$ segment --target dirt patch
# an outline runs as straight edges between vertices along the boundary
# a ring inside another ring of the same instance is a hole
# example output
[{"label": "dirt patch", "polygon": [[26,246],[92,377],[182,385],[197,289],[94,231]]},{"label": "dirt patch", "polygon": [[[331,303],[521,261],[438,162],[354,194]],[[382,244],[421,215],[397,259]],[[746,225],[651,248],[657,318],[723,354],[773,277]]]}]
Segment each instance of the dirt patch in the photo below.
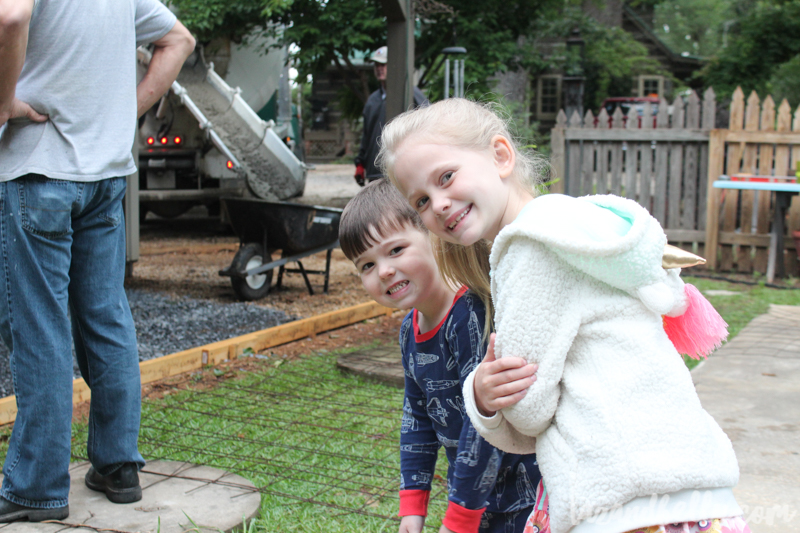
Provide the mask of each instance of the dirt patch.
[{"label": "dirt patch", "polygon": [[[229,277],[220,276],[218,272],[230,265],[239,246],[236,236],[210,232],[199,232],[177,236],[171,223],[164,221],[149,221],[142,227],[140,241],[140,258],[133,268],[133,276],[126,280],[126,287],[224,303],[237,302]],[[290,315],[304,318],[369,301],[369,297],[363,288],[354,266],[337,248],[332,255],[328,295],[322,292],[324,279],[322,275],[309,275],[314,295],[309,294],[301,275],[297,273],[285,273],[281,289],[273,289],[266,297],[252,303],[283,311]],[[302,259],[303,267],[312,270],[325,270],[325,252]],[[195,219],[198,225],[205,223],[203,219]],[[277,280],[277,270],[273,276],[273,286]],[[297,264],[289,264],[295,269]]]}]

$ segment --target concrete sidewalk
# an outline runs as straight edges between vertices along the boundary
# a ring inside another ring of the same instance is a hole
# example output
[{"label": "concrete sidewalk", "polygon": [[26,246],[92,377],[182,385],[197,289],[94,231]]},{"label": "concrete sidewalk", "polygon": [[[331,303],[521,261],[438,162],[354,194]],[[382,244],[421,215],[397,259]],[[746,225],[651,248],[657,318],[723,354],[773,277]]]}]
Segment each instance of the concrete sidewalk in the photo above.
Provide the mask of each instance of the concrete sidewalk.
[{"label": "concrete sidewalk", "polygon": [[703,406],[717,421],[732,441],[740,466],[740,481],[734,492],[753,533],[779,533],[800,532],[800,307],[772,305],[768,314],[757,317],[732,340],[691,373]]}]

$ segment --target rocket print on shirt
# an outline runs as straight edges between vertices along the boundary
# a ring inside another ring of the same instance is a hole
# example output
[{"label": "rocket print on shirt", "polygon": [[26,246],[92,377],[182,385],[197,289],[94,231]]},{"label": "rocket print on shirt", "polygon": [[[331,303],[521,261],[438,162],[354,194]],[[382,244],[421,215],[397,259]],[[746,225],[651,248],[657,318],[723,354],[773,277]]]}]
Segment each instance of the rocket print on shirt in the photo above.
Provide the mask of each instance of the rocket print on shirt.
[{"label": "rocket print on shirt", "polygon": [[416,360],[416,365],[419,367],[437,362],[439,359],[439,355],[434,354],[417,353],[415,358]]},{"label": "rocket print on shirt", "polygon": [[401,424],[401,433],[407,433],[410,431],[416,431],[418,428],[418,421],[414,418],[412,409],[408,398],[405,398],[403,410],[403,416]]},{"label": "rocket print on shirt", "polygon": [[454,317],[450,316],[445,327],[440,331],[438,337],[440,349],[443,353],[450,353],[450,357],[448,358],[446,367],[448,371],[450,371],[457,367],[459,356],[458,341],[457,336],[453,334],[453,329],[452,325]]},{"label": "rocket print on shirt", "polygon": [[442,407],[441,403],[438,397],[432,397],[428,403],[426,408],[429,417],[443,427],[447,427],[447,423],[446,420],[449,415],[448,411]]},{"label": "rocket print on shirt", "polygon": [[482,441],[474,427],[470,426],[468,430],[465,444],[457,456],[457,462],[465,464],[468,466],[473,467],[477,465],[479,461]]},{"label": "rocket print on shirt", "polygon": [[468,509],[488,508],[487,512],[516,512],[532,506],[535,500],[529,487],[538,483],[539,475],[533,457],[502,453],[483,440],[469,421],[462,393],[462,385],[468,374],[482,361],[486,350],[482,330],[484,318],[482,302],[466,290],[457,297],[447,317],[436,330],[425,334],[415,333],[416,312],[411,312],[405,319],[399,335],[406,381],[401,428],[400,458],[403,490],[431,490],[432,476],[440,451],[444,451],[449,465],[447,470],[448,500]]}]

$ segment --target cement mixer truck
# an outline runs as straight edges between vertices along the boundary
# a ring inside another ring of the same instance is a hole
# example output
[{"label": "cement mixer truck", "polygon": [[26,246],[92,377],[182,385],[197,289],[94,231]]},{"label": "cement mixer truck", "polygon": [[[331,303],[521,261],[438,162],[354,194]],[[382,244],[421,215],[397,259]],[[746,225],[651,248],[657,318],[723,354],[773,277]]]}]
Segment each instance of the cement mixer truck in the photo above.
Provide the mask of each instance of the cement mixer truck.
[{"label": "cement mixer truck", "polygon": [[[139,203],[140,215],[150,211],[162,217],[176,217],[196,205],[206,205],[211,215],[218,213],[220,196],[254,197],[274,201],[303,195],[307,167],[293,151],[297,136],[283,125],[261,119],[242,97],[241,90],[230,87],[203,58],[202,50],[198,49],[186,62],[168,94],[139,120],[137,142],[139,166]],[[150,58],[147,50],[140,48],[137,56],[141,68],[145,70]]]}]

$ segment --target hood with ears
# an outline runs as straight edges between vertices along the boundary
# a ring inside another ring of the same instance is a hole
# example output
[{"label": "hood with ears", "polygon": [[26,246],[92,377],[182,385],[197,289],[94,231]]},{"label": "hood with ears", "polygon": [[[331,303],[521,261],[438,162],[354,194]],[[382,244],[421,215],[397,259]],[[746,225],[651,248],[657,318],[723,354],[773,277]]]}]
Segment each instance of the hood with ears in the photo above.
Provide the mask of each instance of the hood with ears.
[{"label": "hood with ears", "polygon": [[659,314],[681,315],[687,306],[679,269],[664,270],[661,265],[667,239],[659,223],[642,207],[634,201],[611,195],[600,195],[577,198],[556,194],[546,194],[529,203],[515,220],[501,231],[493,245],[491,264],[495,267],[510,239],[523,236],[543,243],[568,264],[594,278],[628,293],[642,301],[646,307]]}]

